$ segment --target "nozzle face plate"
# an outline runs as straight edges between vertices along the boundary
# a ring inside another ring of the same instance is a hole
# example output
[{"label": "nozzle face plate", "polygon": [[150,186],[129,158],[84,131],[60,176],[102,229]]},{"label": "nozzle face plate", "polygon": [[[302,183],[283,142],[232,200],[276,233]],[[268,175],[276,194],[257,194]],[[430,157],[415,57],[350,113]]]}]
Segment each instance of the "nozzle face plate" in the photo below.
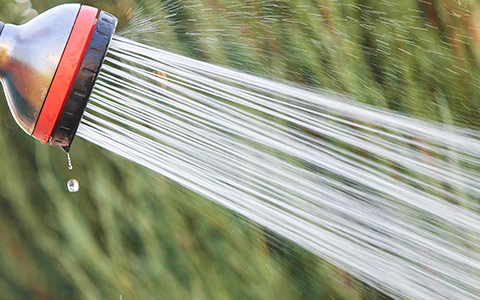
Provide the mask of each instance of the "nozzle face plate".
[{"label": "nozzle face plate", "polygon": [[62,148],[66,151],[69,151],[90,96],[96,79],[107,52],[109,45],[114,33],[117,23],[116,17],[103,11],[99,14],[96,26],[87,49],[83,60],[62,114],[58,121],[50,142],[50,145]]}]

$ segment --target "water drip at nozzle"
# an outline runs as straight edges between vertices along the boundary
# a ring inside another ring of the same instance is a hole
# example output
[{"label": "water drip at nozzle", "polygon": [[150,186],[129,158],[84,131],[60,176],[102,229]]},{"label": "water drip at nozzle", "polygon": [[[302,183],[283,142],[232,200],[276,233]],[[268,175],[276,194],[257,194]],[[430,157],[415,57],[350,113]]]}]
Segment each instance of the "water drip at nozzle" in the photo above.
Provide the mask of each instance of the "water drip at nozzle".
[{"label": "water drip at nozzle", "polygon": [[69,170],[72,170],[73,168],[71,157],[69,152],[66,152],[67,158],[67,166]]}]

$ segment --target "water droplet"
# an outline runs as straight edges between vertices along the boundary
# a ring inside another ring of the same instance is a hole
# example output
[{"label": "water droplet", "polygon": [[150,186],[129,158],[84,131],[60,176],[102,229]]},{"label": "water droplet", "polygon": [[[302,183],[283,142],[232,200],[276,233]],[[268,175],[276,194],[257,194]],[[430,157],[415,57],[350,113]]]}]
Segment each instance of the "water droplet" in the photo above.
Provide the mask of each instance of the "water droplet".
[{"label": "water droplet", "polygon": [[73,167],[70,154],[69,152],[66,152],[67,156],[67,166],[70,171],[71,169],[72,171]]},{"label": "water droplet", "polygon": [[79,187],[79,182],[75,179],[70,179],[67,183],[67,188],[69,192],[74,193],[79,191],[80,185]]}]

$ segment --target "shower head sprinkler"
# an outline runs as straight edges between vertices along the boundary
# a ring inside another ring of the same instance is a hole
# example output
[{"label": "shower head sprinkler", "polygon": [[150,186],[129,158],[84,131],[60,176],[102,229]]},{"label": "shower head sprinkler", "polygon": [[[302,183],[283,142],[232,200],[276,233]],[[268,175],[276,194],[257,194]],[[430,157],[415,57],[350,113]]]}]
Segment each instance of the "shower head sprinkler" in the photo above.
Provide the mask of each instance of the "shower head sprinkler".
[{"label": "shower head sprinkler", "polygon": [[0,23],[0,77],[11,113],[19,126],[27,133],[43,143],[69,150],[105,56],[117,24],[117,18],[103,11],[99,12],[96,8],[78,4],[64,4],[52,8],[20,26]]}]

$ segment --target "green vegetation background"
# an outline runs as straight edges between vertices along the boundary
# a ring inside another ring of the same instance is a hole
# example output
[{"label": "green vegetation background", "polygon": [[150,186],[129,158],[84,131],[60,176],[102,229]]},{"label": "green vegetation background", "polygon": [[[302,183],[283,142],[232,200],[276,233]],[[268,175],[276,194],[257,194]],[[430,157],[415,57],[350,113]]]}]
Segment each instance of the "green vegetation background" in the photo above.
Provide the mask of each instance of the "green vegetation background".
[{"label": "green vegetation background", "polygon": [[[334,299],[387,299],[346,274],[290,243],[161,177],[78,139],[72,150],[75,171],[67,172],[65,155],[60,151],[41,145],[23,133],[12,119],[3,100],[0,106],[0,294],[0,299]],[[182,1],[100,0],[83,2],[115,14],[120,20],[119,30],[126,36],[172,51],[280,80],[288,80],[349,95],[358,100],[424,118],[475,128],[479,127],[480,90],[478,57],[480,53],[480,8],[476,1],[405,0],[399,1],[371,0],[188,0]],[[44,0],[0,0],[0,18],[6,22],[21,23],[33,15],[29,7],[41,12],[64,1]],[[80,193],[68,194],[64,184],[72,176],[81,182]]]}]

